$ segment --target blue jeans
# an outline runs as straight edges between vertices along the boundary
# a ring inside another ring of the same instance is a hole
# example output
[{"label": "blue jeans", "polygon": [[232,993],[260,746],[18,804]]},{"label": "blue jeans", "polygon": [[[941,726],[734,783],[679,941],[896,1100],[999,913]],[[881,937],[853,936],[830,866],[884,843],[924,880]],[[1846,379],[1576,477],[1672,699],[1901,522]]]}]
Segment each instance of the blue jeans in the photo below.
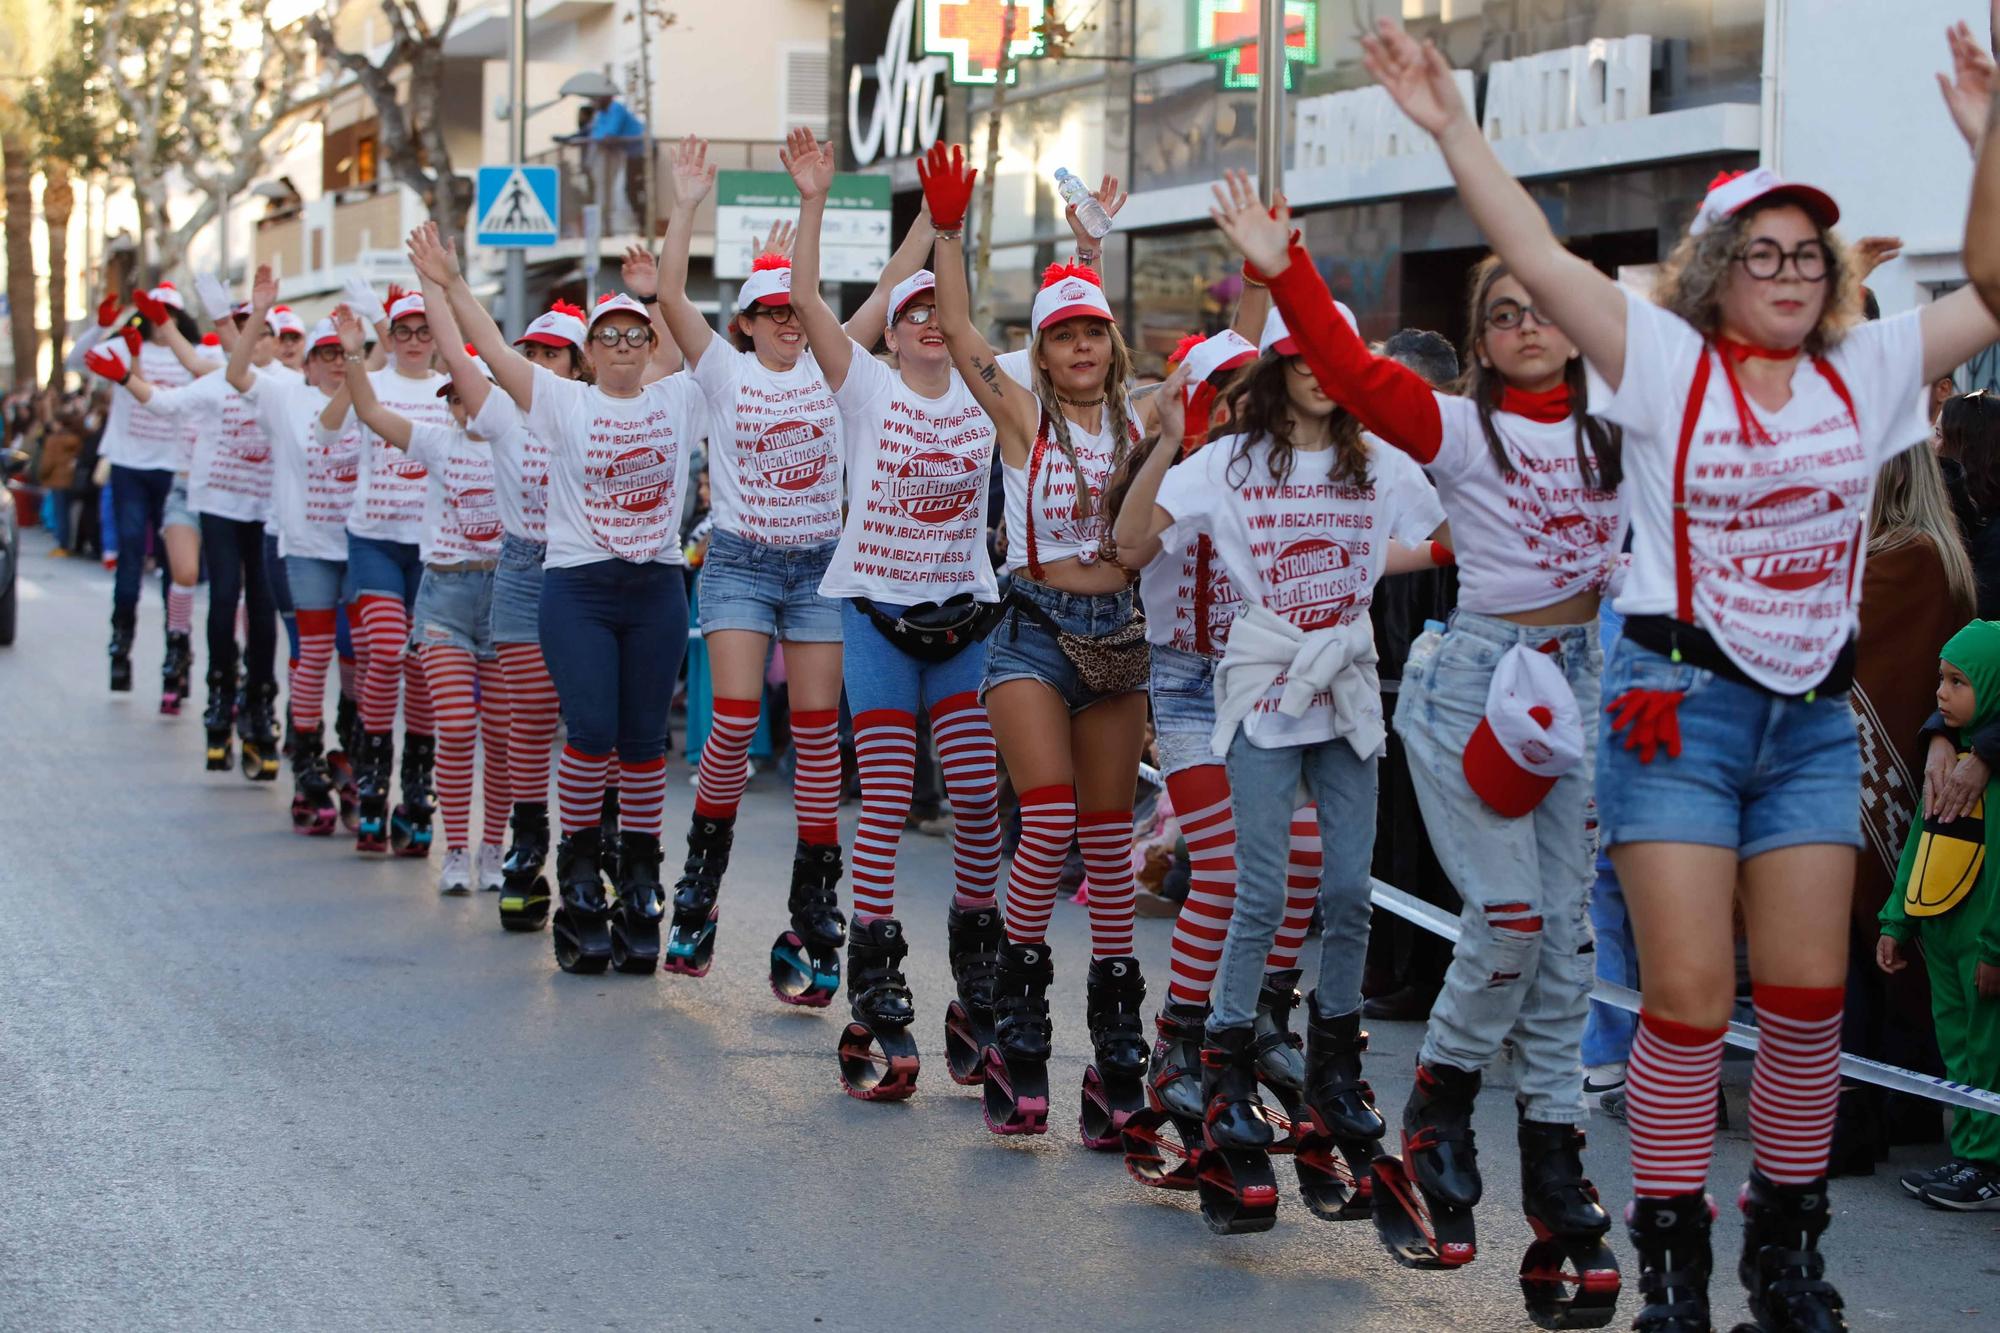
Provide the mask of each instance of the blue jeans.
[{"label": "blue jeans", "polygon": [[540,643],[539,610],[542,594],[545,545],[509,534],[505,534],[494,576],[490,631],[493,644]]},{"label": "blue jeans", "polygon": [[286,563],[279,554],[279,542],[275,532],[267,524],[264,539],[264,566],[274,605],[284,624],[288,640],[290,658],[295,661],[300,653],[295,608],[292,600]]},{"label": "blue jeans", "polygon": [[[1636,990],[1639,986],[1638,957],[1622,886],[1607,856],[1600,855],[1590,902],[1590,917],[1597,944],[1596,978]],[[1637,1015],[1600,1002],[1592,1001],[1582,1037],[1581,1060],[1587,1066],[1627,1062],[1636,1031]]]},{"label": "blue jeans", "polygon": [[1855,718],[1846,693],[1804,698],[1781,697],[1649,651],[1622,637],[1606,660],[1603,697],[1614,700],[1629,689],[1679,692],[1678,721],[1683,750],[1677,758],[1660,751],[1648,765],[1607,727],[1600,728],[1598,808],[1604,846],[1640,841],[1698,844],[1731,849],[1744,861],[1767,851],[1802,845],[1860,846],[1860,762]]},{"label": "blue jeans", "polygon": [[[1531,627],[1460,609],[1432,652],[1405,668],[1395,719],[1424,819],[1440,863],[1464,899],[1459,938],[1420,1053],[1423,1063],[1478,1072],[1511,1037],[1522,1057],[1517,1099],[1538,1123],[1577,1123],[1584,1115],[1579,1047],[1594,972],[1588,904],[1595,850],[1590,822],[1593,746],[1602,662],[1595,623]],[[1526,816],[1502,817],[1473,792],[1464,774],[1463,754],[1485,714],[1494,671],[1511,648],[1541,649],[1550,643],[1576,702],[1586,747],[1583,757]]]},{"label": "blue jeans", "polygon": [[170,577],[164,558],[164,548],[158,540],[167,500],[175,482],[175,473],[165,469],[135,469],[116,464],[112,465],[110,493],[117,545],[117,560],[114,587],[114,610],[136,610],[148,548],[160,550],[162,596],[164,600]]},{"label": "blue jeans", "polygon": [[[906,654],[886,639],[868,615],[851,600],[841,600],[844,682],[851,715],[885,708],[916,714],[927,712],[940,701],[961,694],[977,692],[986,669],[987,642],[972,643],[945,662],[926,662]],[[894,617],[908,608],[877,602],[878,609]]]},{"label": "blue jeans", "polygon": [[491,631],[494,570],[452,570],[426,569],[412,617],[412,641],[419,648],[437,645],[471,652],[477,661],[491,661],[497,657]]},{"label": "blue jeans", "polygon": [[1378,758],[1360,759],[1346,740],[1266,749],[1253,745],[1240,728],[1230,746],[1226,762],[1236,820],[1238,887],[1212,997],[1211,1032],[1252,1025],[1266,960],[1283,917],[1293,815],[1301,782],[1317,806],[1324,858],[1319,901],[1322,924],[1318,981],[1312,999],[1317,1013],[1330,1018],[1356,1011],[1371,922],[1370,875],[1376,826]]},{"label": "blue jeans", "polygon": [[679,566],[608,559],[587,565],[545,570],[540,616],[542,653],[559,697],[570,747],[596,757],[616,751],[621,764],[645,764],[665,754],[669,703],[687,646],[688,618],[684,573]]},{"label": "blue jeans", "polygon": [[400,597],[407,609],[414,606],[424,572],[419,545],[357,536],[351,533],[348,537],[349,558],[347,567],[348,587],[356,595],[374,595]]},{"label": "blue jeans", "polygon": [[236,650],[235,627],[239,597],[245,605],[247,631],[244,649],[245,685],[273,683],[276,635],[275,608],[265,562],[266,542],[262,523],[202,514],[198,518],[211,586],[206,626],[209,660],[213,663],[233,662]]},{"label": "blue jeans", "polygon": [[704,633],[731,630],[751,631],[788,642],[841,642],[843,630],[837,601],[819,595],[818,588],[830,564],[835,543],[801,547],[770,545],[719,529],[713,532],[700,573],[700,624]]},{"label": "blue jeans", "polygon": [[1216,763],[1211,744],[1216,721],[1213,680],[1217,659],[1165,645],[1154,644],[1151,648],[1150,694],[1154,724],[1155,751],[1163,776]]}]

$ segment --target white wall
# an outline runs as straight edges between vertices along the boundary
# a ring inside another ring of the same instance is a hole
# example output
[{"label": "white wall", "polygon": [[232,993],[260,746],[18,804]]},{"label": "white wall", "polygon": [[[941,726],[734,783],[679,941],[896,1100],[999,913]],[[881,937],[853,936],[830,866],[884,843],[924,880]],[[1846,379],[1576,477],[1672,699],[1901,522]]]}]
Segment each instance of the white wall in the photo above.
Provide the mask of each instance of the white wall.
[{"label": "white wall", "polygon": [[1767,70],[1777,78],[1774,141],[1766,145],[1765,160],[1787,176],[1820,185],[1842,205],[1844,236],[1898,235],[1906,242],[1905,258],[1881,269],[1869,280],[1886,313],[1906,309],[1922,300],[1919,282],[1963,277],[1960,259],[1971,171],[1969,153],[1947,114],[1933,76],[1950,68],[1944,29],[1961,18],[1971,22],[1979,39],[1987,38],[1986,6],[1970,0],[1770,0],[1771,23],[1782,35],[1767,55]]}]

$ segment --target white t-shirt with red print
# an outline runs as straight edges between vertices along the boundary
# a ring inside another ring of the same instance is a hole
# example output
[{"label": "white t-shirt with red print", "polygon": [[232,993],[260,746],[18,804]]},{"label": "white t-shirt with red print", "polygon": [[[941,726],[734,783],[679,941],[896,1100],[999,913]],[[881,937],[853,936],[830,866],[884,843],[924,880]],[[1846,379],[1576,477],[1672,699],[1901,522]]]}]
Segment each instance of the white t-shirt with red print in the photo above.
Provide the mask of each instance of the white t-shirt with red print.
[{"label": "white t-shirt with red print", "polygon": [[845,527],[819,592],[827,597],[864,597],[894,606],[939,602],[965,592],[981,603],[999,600],[986,542],[988,489],[995,437],[993,425],[955,370],[946,393],[933,400],[913,392],[900,377],[856,342],[849,374],[837,393],[848,452],[849,510]]},{"label": "white t-shirt with red print", "polygon": [[278,534],[280,555],[344,562],[348,559],[347,521],[358,484],[363,443],[359,424],[350,412],[343,432],[326,439],[317,422],[330,396],[294,376],[257,371],[245,399],[254,409],[272,450],[271,522]]},{"label": "white t-shirt with red print", "polygon": [[[145,413],[156,413],[194,424],[196,440],[188,478],[189,505],[195,513],[248,522],[264,522],[270,514],[273,469],[271,445],[254,405],[230,387],[223,373],[214,371],[182,387],[158,390],[143,407]],[[258,372],[276,379],[297,375],[276,364]]]},{"label": "white t-shirt with red print", "polygon": [[1459,577],[1459,605],[1469,611],[1500,616],[1545,607],[1587,591],[1603,592],[1623,540],[1624,512],[1617,492],[1589,487],[1579,466],[1574,420],[1546,423],[1511,413],[1494,413],[1493,422],[1514,469],[1504,474],[1492,454],[1473,401],[1456,395],[1436,394],[1442,432],[1437,456],[1425,466],[1450,516]]},{"label": "white t-shirt with red print", "polygon": [[616,398],[585,382],[565,380],[536,365],[527,425],[547,446],[550,457],[545,568],[576,567],[615,558],[635,563],[683,564],[679,528],[692,448],[712,430],[704,396],[684,372],[652,382],[633,398]]},{"label": "white t-shirt with red print", "polygon": [[[1745,440],[1731,385],[1715,354],[1688,449],[1684,484],[1694,620],[1752,680],[1778,693],[1802,694],[1822,680],[1858,626],[1857,609],[1875,475],[1883,462],[1924,439],[1922,340],[1917,311],[1855,327],[1825,359],[1852,398],[1853,414],[1832,381],[1805,358],[1794,369],[1791,401],[1774,413],[1746,401],[1768,440]],[[1706,344],[1692,325],[1629,291],[1623,380],[1615,393],[1593,372],[1589,379],[1592,409],[1625,429],[1624,488],[1633,523],[1633,561],[1615,608],[1622,615],[1680,615],[1675,542],[1676,465],[1684,418]]]},{"label": "white t-shirt with red print", "polygon": [[413,428],[408,453],[425,467],[429,482],[419,558],[428,566],[496,559],[503,533],[492,450],[456,427],[425,426]]},{"label": "white t-shirt with red print", "polygon": [[[347,528],[353,536],[416,545],[421,543],[428,483],[423,465],[363,426],[361,432],[366,446],[362,452],[360,480]],[[369,380],[381,405],[414,425],[451,426],[449,410],[436,392],[448,379],[435,371],[420,378],[405,377],[390,366],[369,373]]]},{"label": "white t-shirt with red print", "polygon": [[754,353],[740,351],[717,337],[690,370],[693,380],[705,395],[720,434],[710,440],[708,460],[711,489],[711,516],[716,528],[766,545],[791,547],[821,545],[835,541],[841,533],[841,421],[833,393],[809,352],[790,371],[778,372],[765,367]]},{"label": "white t-shirt with red print", "polygon": [[[197,430],[194,420],[181,416],[144,411],[130,392],[113,391],[100,446],[101,455],[120,467],[186,473],[191,465]],[[136,363],[137,372],[157,389],[182,388],[195,380],[170,349],[148,340],[140,345]]]},{"label": "white t-shirt with red print", "polygon": [[[1138,589],[1150,644],[1220,658],[1226,648],[1229,630],[1242,600],[1209,538],[1191,537],[1173,544],[1164,544],[1159,554],[1142,569]],[[1205,619],[1207,633],[1200,632]]]},{"label": "white t-shirt with red print", "polygon": [[1002,462],[1007,540],[1007,567],[1011,572],[1028,573],[1029,489],[1031,470],[1036,493],[1032,519],[1036,558],[1043,566],[1082,555],[1088,562],[1097,559],[1109,519],[1102,512],[1101,497],[1116,457],[1132,448],[1133,435],[1130,423],[1115,425],[1109,421],[1094,435],[1069,422],[1069,434],[1088,493],[1089,515],[1079,521],[1076,512],[1078,479],[1056,437],[1052,420],[1038,424],[1038,438],[1031,444],[1027,468],[1016,468]]},{"label": "white t-shirt with red print", "polygon": [[539,544],[546,541],[546,515],[549,466],[548,449],[528,426],[516,403],[497,387],[489,391],[479,412],[471,418],[470,428],[491,452],[501,519],[505,532],[519,539]]},{"label": "white t-shirt with red print", "polygon": [[[1234,459],[1242,436],[1217,439],[1166,474],[1156,501],[1174,520],[1161,540],[1175,550],[1205,532],[1242,598],[1252,599],[1307,632],[1329,629],[1367,616],[1374,588],[1382,575],[1391,539],[1412,545],[1422,542],[1446,520],[1443,508],[1420,468],[1403,453],[1377,441],[1369,446],[1367,484],[1334,481],[1335,449],[1295,453],[1291,474],[1282,483],[1272,479],[1269,441],[1252,442],[1242,458]],[[1252,742],[1266,748],[1322,743],[1335,735],[1332,691],[1317,694],[1303,715],[1294,719],[1276,711],[1287,679],[1282,672],[1243,724]]]}]

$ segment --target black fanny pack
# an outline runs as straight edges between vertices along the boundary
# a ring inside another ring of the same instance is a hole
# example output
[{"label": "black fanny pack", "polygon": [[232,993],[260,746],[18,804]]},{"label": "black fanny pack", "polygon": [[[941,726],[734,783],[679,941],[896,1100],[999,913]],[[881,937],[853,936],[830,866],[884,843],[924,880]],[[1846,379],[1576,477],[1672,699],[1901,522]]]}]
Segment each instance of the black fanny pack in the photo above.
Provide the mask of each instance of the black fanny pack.
[{"label": "black fanny pack", "polygon": [[899,617],[890,615],[863,596],[853,599],[895,648],[925,662],[944,662],[985,637],[998,621],[1002,609],[999,604],[976,602],[970,593],[961,593],[941,603],[923,603],[909,608]]},{"label": "black fanny pack", "polygon": [[1639,615],[1626,619],[1621,633],[1642,648],[1777,698],[1804,699],[1845,695],[1853,686],[1856,656],[1856,640],[1850,636],[1826,674],[1815,686],[1793,693],[1772,690],[1747,676],[1727,655],[1710,633],[1666,615]]}]

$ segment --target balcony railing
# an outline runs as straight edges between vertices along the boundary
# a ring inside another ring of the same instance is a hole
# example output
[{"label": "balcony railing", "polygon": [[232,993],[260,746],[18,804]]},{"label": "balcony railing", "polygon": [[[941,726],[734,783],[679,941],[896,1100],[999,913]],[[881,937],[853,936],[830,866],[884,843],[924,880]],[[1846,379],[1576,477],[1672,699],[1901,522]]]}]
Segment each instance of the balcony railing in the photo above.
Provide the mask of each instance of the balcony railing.
[{"label": "balcony railing", "polygon": [[[635,235],[643,231],[648,187],[652,195],[655,238],[662,233],[674,202],[669,160],[676,139],[658,137],[646,140],[576,141],[530,156],[530,163],[556,166],[560,169],[561,235],[564,240],[583,238],[584,205],[603,200],[608,206],[603,210],[603,236]],[[723,169],[783,171],[779,141],[741,140],[710,140],[707,160]],[[713,192],[698,207],[694,227],[695,235],[713,235],[716,200]]]},{"label": "balcony railing", "polygon": [[333,288],[344,270],[357,269],[367,274],[377,267],[398,272],[408,268],[404,258],[404,237],[429,216],[417,194],[400,184],[380,183],[330,194],[258,221],[253,244],[254,262],[271,265],[284,298]]}]

